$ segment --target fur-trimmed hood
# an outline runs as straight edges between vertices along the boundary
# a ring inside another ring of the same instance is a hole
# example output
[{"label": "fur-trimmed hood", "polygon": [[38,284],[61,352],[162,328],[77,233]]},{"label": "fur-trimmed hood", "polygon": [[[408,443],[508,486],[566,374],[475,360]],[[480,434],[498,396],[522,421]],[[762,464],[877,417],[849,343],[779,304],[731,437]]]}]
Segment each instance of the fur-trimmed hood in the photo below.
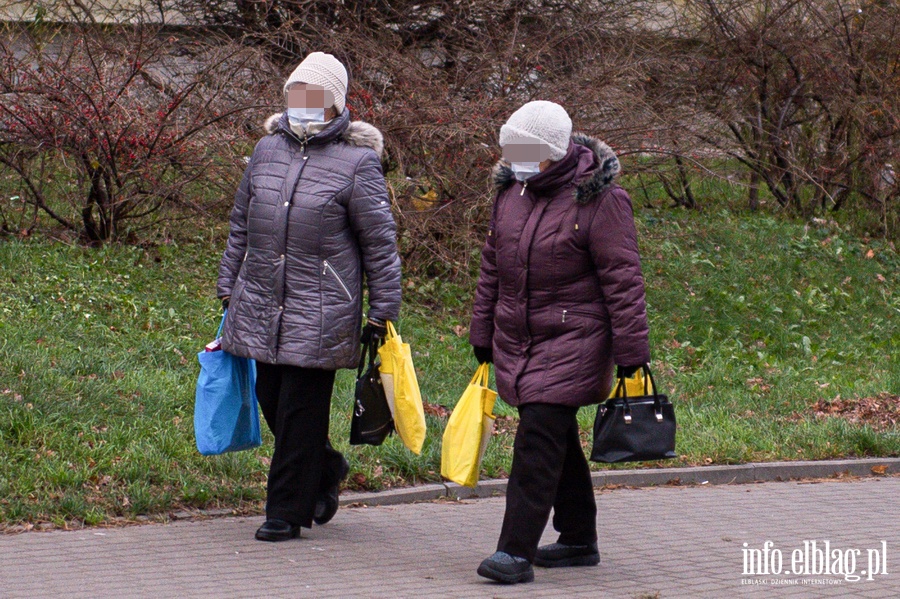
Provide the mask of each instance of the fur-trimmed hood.
[{"label": "fur-trimmed hood", "polygon": [[[380,160],[382,157],[384,146],[383,136],[379,129],[372,125],[363,121],[351,121],[339,136],[340,140],[352,146],[369,148],[375,151]],[[287,124],[283,113],[277,113],[268,117],[263,125],[267,134],[273,134],[282,131],[288,134],[294,135]],[[335,118],[340,119],[342,115]]]},{"label": "fur-trimmed hood", "polygon": [[[604,142],[596,138],[580,133],[574,133],[571,138],[573,143],[589,148],[597,158],[598,166],[593,172],[576,185],[575,198],[579,204],[586,204],[599,197],[613,184],[621,169],[619,161],[613,150]],[[514,174],[507,161],[501,160],[494,166],[492,176],[496,191],[501,192],[517,182]]]}]

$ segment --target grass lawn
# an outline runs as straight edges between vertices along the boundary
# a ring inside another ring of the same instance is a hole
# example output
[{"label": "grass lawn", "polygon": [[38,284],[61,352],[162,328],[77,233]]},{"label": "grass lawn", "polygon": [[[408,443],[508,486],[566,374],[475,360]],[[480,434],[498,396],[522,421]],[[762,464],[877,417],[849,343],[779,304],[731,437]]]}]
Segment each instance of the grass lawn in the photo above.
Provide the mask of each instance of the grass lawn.
[{"label": "grass lawn", "polygon": [[[36,241],[0,241],[0,526],[41,523],[75,526],[158,516],[179,507],[234,507],[252,512],[261,508],[271,439],[267,429],[260,449],[215,457],[201,457],[194,448],[192,426],[193,387],[199,369],[195,355],[214,335],[220,314],[215,295],[215,275],[222,244],[220,230],[187,242],[149,248],[109,247],[97,250]],[[754,461],[900,455],[900,432],[896,423],[816,416],[828,402],[880,397],[895,409],[900,386],[900,295],[896,289],[899,254],[882,242],[860,240],[834,226],[815,229],[769,216],[726,211],[689,212],[638,208],[656,378],[677,405],[679,458],[664,465],[730,464]],[[351,488],[375,489],[439,480],[440,441],[447,408],[452,408],[477,366],[466,341],[467,307],[471,290],[436,281],[427,282],[427,302],[419,283],[409,282],[400,331],[412,344],[423,394],[429,405],[429,436],[421,457],[410,454],[395,437],[379,448],[347,446],[353,373],[340,372],[332,410],[331,439],[352,461]],[[485,460],[483,477],[501,477],[509,470],[515,411],[499,403],[500,423]],[[580,411],[586,445],[595,410]]]}]

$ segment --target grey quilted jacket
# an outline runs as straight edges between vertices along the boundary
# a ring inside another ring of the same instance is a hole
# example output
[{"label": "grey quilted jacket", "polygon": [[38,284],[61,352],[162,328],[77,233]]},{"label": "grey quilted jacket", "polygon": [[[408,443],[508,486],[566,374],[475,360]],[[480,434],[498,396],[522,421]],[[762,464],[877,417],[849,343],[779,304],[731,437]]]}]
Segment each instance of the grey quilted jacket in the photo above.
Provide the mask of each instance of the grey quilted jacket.
[{"label": "grey quilted jacket", "polygon": [[223,350],[266,363],[334,370],[355,367],[359,358],[364,274],[369,294],[369,316],[383,320],[397,320],[401,298],[401,270],[396,244],[396,231],[379,158],[383,145],[381,132],[364,122],[350,122],[347,110],[319,133],[304,142],[290,130],[286,115],[275,115],[266,122],[267,135],[258,143],[250,159],[235,197],[226,249],[220,265],[217,292],[219,297],[231,296],[222,338]]}]

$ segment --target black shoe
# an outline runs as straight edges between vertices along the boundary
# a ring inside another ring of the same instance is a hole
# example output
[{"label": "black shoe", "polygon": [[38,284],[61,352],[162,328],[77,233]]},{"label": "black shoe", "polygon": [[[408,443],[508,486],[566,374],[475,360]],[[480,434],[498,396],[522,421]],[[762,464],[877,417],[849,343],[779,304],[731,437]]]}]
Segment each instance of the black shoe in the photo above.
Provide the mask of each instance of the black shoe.
[{"label": "black shoe", "polygon": [[267,519],[263,525],[256,531],[255,538],[261,541],[279,542],[289,540],[300,536],[300,527],[279,519]]},{"label": "black shoe", "polygon": [[508,584],[532,582],[534,578],[534,572],[531,564],[527,559],[510,555],[499,551],[482,561],[477,571],[480,576],[499,582]]},{"label": "black shoe", "polygon": [[338,474],[338,480],[325,491],[318,496],[314,513],[314,522],[319,525],[324,525],[332,519],[338,510],[339,504],[339,484],[346,478],[349,473],[349,464],[345,458],[341,457],[341,465]]},{"label": "black shoe", "polygon": [[559,543],[555,543],[539,547],[535,556],[534,565],[547,568],[577,566],[593,566],[599,564],[600,560],[597,543],[595,542],[587,545],[567,545]]}]

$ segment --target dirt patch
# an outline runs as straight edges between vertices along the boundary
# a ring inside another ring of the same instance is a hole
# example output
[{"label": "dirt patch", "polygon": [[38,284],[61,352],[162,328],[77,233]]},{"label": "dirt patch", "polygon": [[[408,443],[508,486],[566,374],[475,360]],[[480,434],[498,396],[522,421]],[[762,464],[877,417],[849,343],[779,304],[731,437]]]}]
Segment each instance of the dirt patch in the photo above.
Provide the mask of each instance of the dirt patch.
[{"label": "dirt patch", "polygon": [[854,399],[843,399],[839,397],[832,400],[820,400],[811,406],[811,410],[816,418],[838,417],[854,424],[867,425],[878,431],[883,431],[898,427],[900,423],[900,396],[885,392],[873,397]]}]

